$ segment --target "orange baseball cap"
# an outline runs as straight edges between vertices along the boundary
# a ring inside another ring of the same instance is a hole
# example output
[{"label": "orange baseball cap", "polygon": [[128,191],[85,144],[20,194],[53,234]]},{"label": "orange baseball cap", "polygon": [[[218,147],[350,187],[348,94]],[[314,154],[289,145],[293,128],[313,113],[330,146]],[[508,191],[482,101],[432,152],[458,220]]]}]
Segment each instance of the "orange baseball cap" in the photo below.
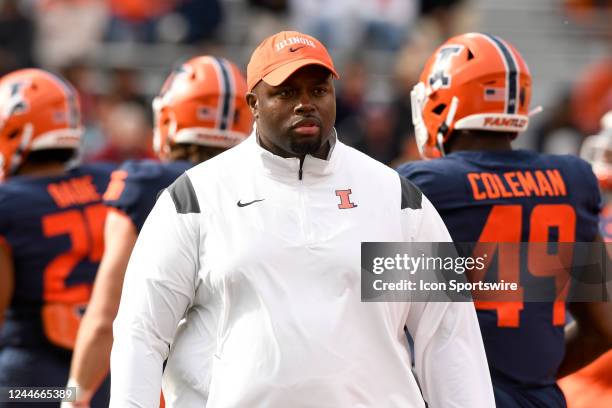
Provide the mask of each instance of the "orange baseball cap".
[{"label": "orange baseball cap", "polygon": [[283,31],[267,38],[254,50],[247,68],[247,84],[249,92],[262,80],[273,86],[278,86],[297,70],[307,65],[319,65],[329,69],[337,80],[339,76],[334,67],[333,62],[327,50],[323,44],[313,37],[296,31]]}]

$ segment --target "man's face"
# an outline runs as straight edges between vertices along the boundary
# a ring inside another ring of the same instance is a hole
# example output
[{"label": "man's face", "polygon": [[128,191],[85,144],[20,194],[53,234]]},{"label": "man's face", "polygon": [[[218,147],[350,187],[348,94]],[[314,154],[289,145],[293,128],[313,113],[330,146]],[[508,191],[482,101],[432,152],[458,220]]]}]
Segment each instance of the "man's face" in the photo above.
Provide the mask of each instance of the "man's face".
[{"label": "man's face", "polygon": [[323,67],[316,65],[309,65],[300,69],[278,86],[272,86],[262,81],[253,89],[253,93],[247,95],[247,100],[255,118],[260,142],[264,147],[276,154],[285,157],[302,157],[309,154],[322,158],[328,147],[327,143],[330,137],[336,114],[335,92],[330,71]]}]

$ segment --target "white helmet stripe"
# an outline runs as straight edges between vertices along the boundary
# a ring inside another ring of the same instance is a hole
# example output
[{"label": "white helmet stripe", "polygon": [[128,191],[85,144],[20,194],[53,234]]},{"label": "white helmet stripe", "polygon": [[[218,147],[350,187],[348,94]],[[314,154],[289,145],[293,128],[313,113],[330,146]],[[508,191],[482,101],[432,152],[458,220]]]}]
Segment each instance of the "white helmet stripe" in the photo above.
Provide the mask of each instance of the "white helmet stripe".
[{"label": "white helmet stripe", "polygon": [[497,49],[506,69],[506,95],[504,112],[508,114],[516,114],[518,106],[519,71],[517,62],[509,47],[500,39],[498,37],[486,34],[480,34],[485,38]]},{"label": "white helmet stripe", "polygon": [[220,128],[222,130],[231,129],[234,122],[234,118],[236,109],[235,104],[236,90],[236,86],[234,78],[232,74],[232,68],[228,61],[224,59],[219,59],[223,74],[227,81],[227,85],[223,109],[223,114],[224,122]]},{"label": "white helmet stripe", "polygon": [[231,88],[232,86],[227,68],[223,63],[222,59],[214,57],[212,59],[219,84],[219,94],[217,116],[215,124],[215,128],[222,130],[228,129],[228,117],[230,100],[233,93]]},{"label": "white helmet stripe", "polygon": [[220,92],[218,96],[217,108],[215,112],[216,114],[215,124],[215,128],[219,128],[222,121],[222,111],[221,107],[223,106],[223,96],[225,93],[225,84],[222,77],[221,68],[219,63],[217,59],[213,57],[210,57],[211,63],[215,71],[215,73],[219,86]]},{"label": "white helmet stripe", "polygon": [[45,72],[50,77],[52,81],[58,83],[63,90],[66,96],[68,107],[68,115],[67,122],[69,127],[75,129],[80,127],[80,114],[77,103],[77,97],[75,89],[61,77],[51,73]]}]

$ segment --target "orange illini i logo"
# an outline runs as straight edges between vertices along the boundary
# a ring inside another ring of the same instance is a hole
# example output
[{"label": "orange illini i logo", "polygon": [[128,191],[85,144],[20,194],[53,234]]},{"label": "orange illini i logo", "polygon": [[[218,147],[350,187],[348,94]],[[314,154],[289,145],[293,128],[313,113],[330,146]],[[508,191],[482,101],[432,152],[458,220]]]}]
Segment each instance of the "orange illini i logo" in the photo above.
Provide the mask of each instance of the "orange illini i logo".
[{"label": "orange illini i logo", "polygon": [[357,207],[357,205],[350,201],[350,194],[352,193],[351,189],[346,189],[348,190],[335,190],[335,195],[339,197],[340,199],[340,204],[338,204],[338,208],[341,209],[349,209]]}]

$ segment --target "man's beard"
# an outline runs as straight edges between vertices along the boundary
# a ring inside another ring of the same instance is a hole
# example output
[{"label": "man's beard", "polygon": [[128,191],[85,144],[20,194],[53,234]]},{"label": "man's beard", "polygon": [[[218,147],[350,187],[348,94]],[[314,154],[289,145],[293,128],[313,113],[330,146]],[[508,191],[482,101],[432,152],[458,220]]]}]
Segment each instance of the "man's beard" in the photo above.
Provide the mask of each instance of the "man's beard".
[{"label": "man's beard", "polygon": [[290,145],[291,152],[299,156],[304,155],[313,155],[319,150],[321,146],[322,138],[320,137],[313,140],[301,141],[291,140]]}]

